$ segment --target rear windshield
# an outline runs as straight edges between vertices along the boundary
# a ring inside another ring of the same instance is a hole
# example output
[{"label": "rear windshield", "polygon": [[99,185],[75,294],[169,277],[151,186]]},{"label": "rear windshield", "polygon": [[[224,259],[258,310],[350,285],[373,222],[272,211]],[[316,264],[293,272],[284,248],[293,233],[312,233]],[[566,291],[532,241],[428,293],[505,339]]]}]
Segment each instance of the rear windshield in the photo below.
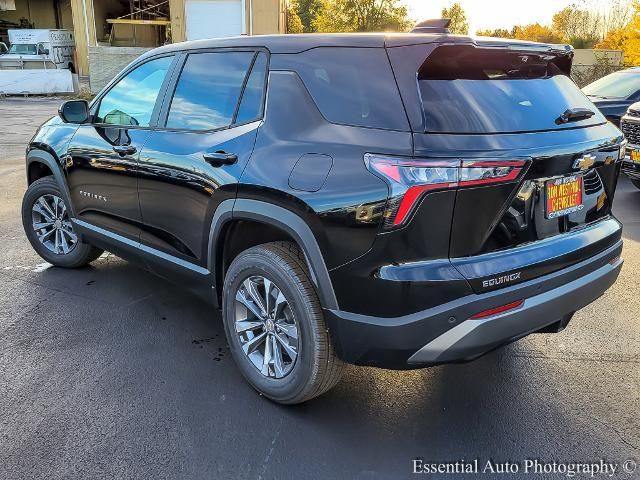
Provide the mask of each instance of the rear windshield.
[{"label": "rear windshield", "polygon": [[[419,86],[428,132],[472,134],[541,131],[592,125],[605,122],[604,118],[590,101],[566,75],[571,65],[570,57],[527,52],[506,51],[495,49],[481,49],[470,46],[444,46],[436,49],[422,66],[418,74]],[[560,122],[559,118],[567,109],[586,108],[595,112],[591,118],[567,123]]]}]

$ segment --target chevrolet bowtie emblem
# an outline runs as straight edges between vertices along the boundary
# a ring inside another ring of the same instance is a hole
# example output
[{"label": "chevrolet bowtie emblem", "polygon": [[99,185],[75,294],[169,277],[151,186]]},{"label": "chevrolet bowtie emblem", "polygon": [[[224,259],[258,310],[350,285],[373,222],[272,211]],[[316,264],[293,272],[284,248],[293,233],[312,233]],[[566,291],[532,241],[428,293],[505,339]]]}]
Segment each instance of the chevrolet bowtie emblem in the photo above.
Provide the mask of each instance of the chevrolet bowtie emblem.
[{"label": "chevrolet bowtie emblem", "polygon": [[573,165],[573,169],[585,170],[589,169],[595,164],[597,157],[593,155],[587,154],[582,157],[577,159],[576,159]]}]

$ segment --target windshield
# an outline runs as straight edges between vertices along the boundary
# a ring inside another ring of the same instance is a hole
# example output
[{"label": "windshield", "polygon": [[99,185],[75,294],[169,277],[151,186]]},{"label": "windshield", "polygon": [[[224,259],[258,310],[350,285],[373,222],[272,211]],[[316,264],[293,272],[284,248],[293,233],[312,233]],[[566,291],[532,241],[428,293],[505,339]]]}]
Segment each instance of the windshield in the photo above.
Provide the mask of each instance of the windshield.
[{"label": "windshield", "polygon": [[9,53],[19,54],[36,55],[36,44],[13,44],[10,48]]},{"label": "windshield", "polygon": [[610,74],[590,84],[583,88],[584,93],[590,96],[602,98],[627,98],[634,94],[640,90],[640,72],[621,71]]}]

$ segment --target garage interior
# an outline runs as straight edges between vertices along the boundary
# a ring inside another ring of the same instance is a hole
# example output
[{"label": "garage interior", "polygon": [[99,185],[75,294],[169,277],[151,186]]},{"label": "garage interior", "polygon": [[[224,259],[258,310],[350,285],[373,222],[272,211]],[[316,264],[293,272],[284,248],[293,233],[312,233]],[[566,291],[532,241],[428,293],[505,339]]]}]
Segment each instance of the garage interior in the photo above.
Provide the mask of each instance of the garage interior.
[{"label": "garage interior", "polygon": [[101,46],[112,46],[145,47],[152,48],[171,42],[170,27],[170,9],[168,0],[117,0],[108,2],[94,2],[93,6],[96,37],[97,44]]},{"label": "garage interior", "polygon": [[0,41],[7,43],[7,30],[16,28],[67,29],[74,31],[76,44],[77,70],[81,77],[88,76],[91,90],[95,92],[101,88],[128,63],[149,49],[172,42],[237,35],[249,35],[286,33],[286,0],[0,0]]},{"label": "garage interior", "polygon": [[0,0],[0,41],[8,44],[8,37],[7,30],[12,29],[24,28],[47,29],[68,29],[73,30],[73,22],[71,6],[71,0]]}]

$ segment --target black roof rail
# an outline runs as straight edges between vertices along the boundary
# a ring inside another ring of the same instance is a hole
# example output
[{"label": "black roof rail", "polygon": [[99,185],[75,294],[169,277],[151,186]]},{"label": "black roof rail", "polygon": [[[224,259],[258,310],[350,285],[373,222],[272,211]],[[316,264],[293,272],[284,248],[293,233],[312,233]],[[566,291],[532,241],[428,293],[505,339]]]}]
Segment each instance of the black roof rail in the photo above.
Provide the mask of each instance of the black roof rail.
[{"label": "black roof rail", "polygon": [[447,18],[443,18],[441,19],[431,19],[419,22],[410,33],[450,33],[449,28],[448,28],[452,20]]}]

